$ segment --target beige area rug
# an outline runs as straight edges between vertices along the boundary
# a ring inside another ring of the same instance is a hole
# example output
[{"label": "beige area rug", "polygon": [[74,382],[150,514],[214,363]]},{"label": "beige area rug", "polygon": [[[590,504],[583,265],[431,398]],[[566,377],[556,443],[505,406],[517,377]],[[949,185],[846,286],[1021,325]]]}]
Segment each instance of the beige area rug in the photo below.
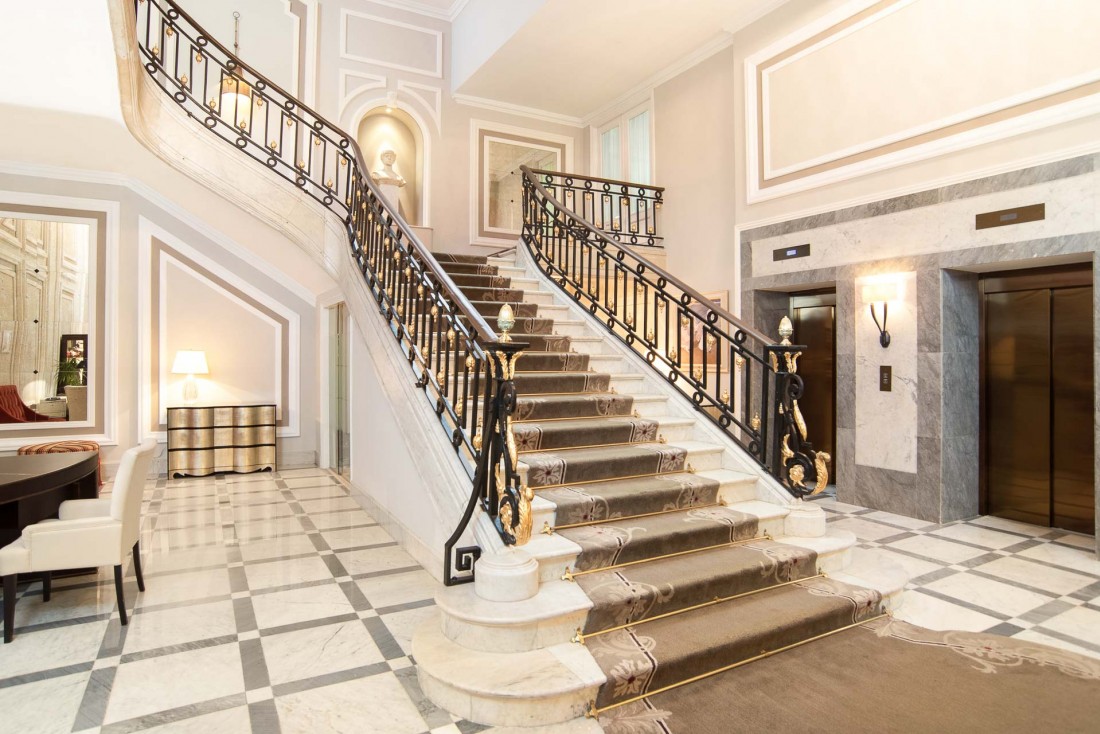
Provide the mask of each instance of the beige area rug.
[{"label": "beige area rug", "polygon": [[607,734],[731,734],[735,732],[804,732],[850,734],[857,732],[937,733],[983,733],[1100,732],[1100,661],[1046,646],[988,634],[956,631],[936,632],[888,618],[883,618],[702,680],[603,713],[599,719]]}]

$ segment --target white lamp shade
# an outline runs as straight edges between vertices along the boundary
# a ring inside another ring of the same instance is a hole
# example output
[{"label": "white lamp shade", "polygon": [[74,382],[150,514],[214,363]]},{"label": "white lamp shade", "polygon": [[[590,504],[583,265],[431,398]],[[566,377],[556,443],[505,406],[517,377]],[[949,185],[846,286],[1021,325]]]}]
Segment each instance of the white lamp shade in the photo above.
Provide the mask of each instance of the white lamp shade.
[{"label": "white lamp shade", "polygon": [[899,288],[896,282],[888,281],[882,282],[870,283],[862,287],[862,297],[864,303],[886,303],[898,300],[899,296]]},{"label": "white lamp shade", "polygon": [[171,372],[174,374],[186,374],[190,375],[199,374],[208,374],[209,372],[205,352],[201,350],[181,350],[176,353]]}]

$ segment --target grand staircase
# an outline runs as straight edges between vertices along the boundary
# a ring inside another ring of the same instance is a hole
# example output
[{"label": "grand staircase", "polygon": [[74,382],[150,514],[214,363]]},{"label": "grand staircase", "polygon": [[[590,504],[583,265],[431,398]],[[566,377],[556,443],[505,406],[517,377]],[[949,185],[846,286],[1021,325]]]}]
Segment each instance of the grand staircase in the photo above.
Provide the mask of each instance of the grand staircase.
[{"label": "grand staircase", "polygon": [[[517,363],[513,427],[524,484],[534,489],[535,536],[523,549],[539,562],[540,590],[534,598],[517,602],[486,602],[471,585],[445,588],[437,598],[442,617],[422,627],[413,641],[422,683],[432,699],[460,716],[491,724],[585,726],[577,717],[597,718],[610,731],[646,710],[648,698],[771,653],[875,619],[899,598],[905,579],[897,570],[850,566],[854,538],[847,532],[793,538],[789,515],[814,509],[780,502],[759,485],[759,474],[722,440],[620,344],[597,331],[585,315],[517,253],[506,257],[436,255],[449,275],[482,314],[494,316],[506,302],[517,315],[512,339],[529,345]],[[471,670],[493,671],[489,677],[468,675]]]},{"label": "grand staircase", "polygon": [[[725,734],[732,731],[972,731],[1093,731],[1100,714],[1100,664],[1072,653],[995,635],[921,629],[888,618],[905,582],[904,572],[858,556],[851,533],[828,530],[820,507],[806,500],[826,484],[828,455],[815,451],[797,405],[804,387],[796,369],[803,348],[760,332],[638,254],[630,245],[653,245],[662,193],[650,187],[561,173],[524,170],[523,242],[508,258],[443,255],[429,251],[372,182],[361,151],[350,136],[246,65],[170,0],[110,1],[129,126],[156,154],[296,237],[340,285],[372,354],[355,368],[385,373],[388,399],[405,404],[398,436],[418,459],[401,489],[455,530],[442,547],[445,585],[437,596],[439,615],[417,630],[412,644],[420,682],[429,699],[456,715],[482,724],[540,727],[555,734]],[[507,302],[516,320],[503,316],[489,324]]]}]

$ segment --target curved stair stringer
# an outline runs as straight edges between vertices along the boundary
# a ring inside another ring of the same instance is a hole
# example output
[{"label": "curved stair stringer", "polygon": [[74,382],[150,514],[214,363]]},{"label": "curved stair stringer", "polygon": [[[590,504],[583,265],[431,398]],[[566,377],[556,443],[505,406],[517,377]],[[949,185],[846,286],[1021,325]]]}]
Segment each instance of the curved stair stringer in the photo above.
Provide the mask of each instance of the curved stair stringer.
[{"label": "curved stair stringer", "polygon": [[[440,429],[438,419],[408,371],[408,360],[379,314],[378,305],[352,259],[345,225],[317,202],[208,133],[153,82],[141,65],[135,34],[132,4],[125,0],[108,0],[117,62],[123,117],[131,134],[157,157],[286,236],[332,277],[364,342],[369,345],[370,368],[356,374],[381,395],[378,411],[389,410],[388,419],[371,421],[381,435],[391,430],[415,461],[394,460],[392,451],[376,450],[371,457],[359,456],[355,464],[370,467],[372,480],[366,482],[364,470],[353,466],[352,489],[357,500],[438,580],[442,580],[444,543],[469,499],[472,482]],[[490,519],[479,512],[459,545],[479,545],[485,553],[503,550],[502,542]],[[410,410],[396,410],[395,406],[415,406]],[[372,478],[384,474],[385,482]]]}]

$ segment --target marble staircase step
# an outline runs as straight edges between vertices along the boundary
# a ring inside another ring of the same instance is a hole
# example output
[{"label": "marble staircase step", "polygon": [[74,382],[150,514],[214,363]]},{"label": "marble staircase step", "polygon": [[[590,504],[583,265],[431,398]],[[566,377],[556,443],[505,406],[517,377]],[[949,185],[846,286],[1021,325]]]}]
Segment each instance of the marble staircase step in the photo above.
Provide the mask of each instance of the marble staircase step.
[{"label": "marble staircase step", "polygon": [[565,420],[603,416],[631,416],[634,399],[630,396],[607,393],[579,393],[563,395],[522,395],[518,397],[513,417],[513,422],[523,422],[533,420]]},{"label": "marble staircase step", "polygon": [[619,445],[657,441],[660,431],[660,423],[657,419],[625,417],[602,417],[564,421],[536,421],[514,424],[514,434],[522,456],[527,453],[585,447]]},{"label": "marble staircase step", "polygon": [[513,602],[488,601],[479,597],[471,584],[443,588],[436,595],[436,603],[439,608],[443,633],[449,639],[469,649],[493,652],[517,652],[542,648],[569,642],[578,628],[582,627],[592,602],[577,584],[553,579],[542,584],[535,596],[525,600]]},{"label": "marble staircase step", "polygon": [[[469,300],[473,306],[490,324],[495,330],[496,326],[496,319],[504,302],[497,300],[487,300],[481,297],[468,296]],[[509,306],[513,309],[514,315],[518,318],[535,317],[539,315],[540,308],[539,304],[509,302]]]},{"label": "marble staircase step", "polygon": [[462,718],[482,724],[512,726],[558,725],[582,717],[587,707],[606,677],[583,647],[569,643],[521,652],[487,652],[470,649],[450,640],[443,632],[438,618],[434,616],[422,624],[413,636],[412,645],[421,687],[426,695],[437,705]]},{"label": "marble staircase step", "polygon": [[591,355],[568,352],[547,352],[525,351],[523,355],[516,363],[516,369],[517,375],[524,372],[569,371],[585,372],[590,370],[590,364],[594,361]]}]

